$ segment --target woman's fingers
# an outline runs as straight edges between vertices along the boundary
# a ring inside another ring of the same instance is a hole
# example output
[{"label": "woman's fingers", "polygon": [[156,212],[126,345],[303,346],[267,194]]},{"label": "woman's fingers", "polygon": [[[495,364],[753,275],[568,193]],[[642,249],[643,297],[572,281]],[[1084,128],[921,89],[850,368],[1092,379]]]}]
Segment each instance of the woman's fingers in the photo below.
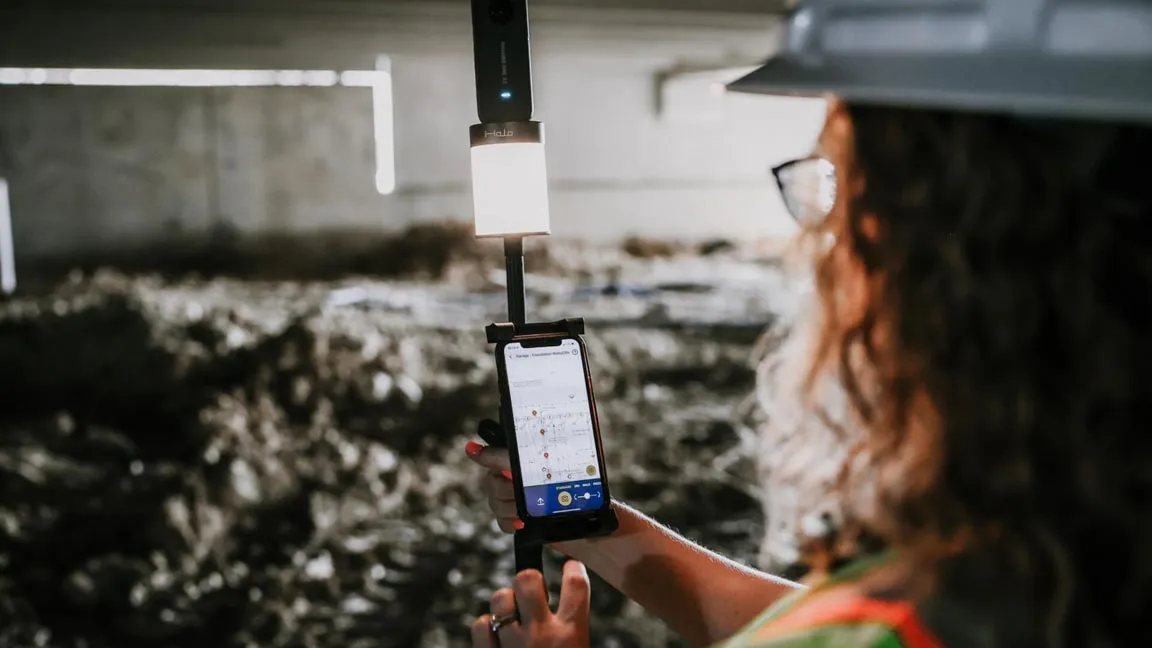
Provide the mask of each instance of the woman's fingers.
[{"label": "woman's fingers", "polygon": [[469,442],[466,446],[465,450],[468,457],[478,464],[494,472],[500,473],[511,469],[509,451],[505,448],[490,446],[485,446],[476,442]]},{"label": "woman's fingers", "polygon": [[586,623],[590,615],[590,580],[586,569],[582,562],[571,560],[564,564],[560,600],[558,605],[557,616],[565,621],[581,623]]},{"label": "woman's fingers", "polygon": [[490,615],[483,615],[476,619],[471,626],[471,636],[473,648],[499,648],[492,636],[490,628],[490,623],[491,619]]},{"label": "woman's fingers", "polygon": [[541,623],[547,620],[552,614],[549,606],[548,595],[542,573],[536,570],[526,570],[516,574],[514,582],[515,602],[519,610],[521,621],[526,624]]},{"label": "woman's fingers", "polygon": [[488,494],[491,501],[515,501],[514,487],[510,477],[510,473],[504,474],[489,473],[485,478],[485,483]]},{"label": "woman's fingers", "polygon": [[[517,603],[513,589],[505,588],[496,591],[493,595],[490,604],[491,614],[493,618],[506,621],[517,617]],[[504,625],[499,632],[500,645],[512,645],[510,640],[518,623],[512,622]]]},{"label": "woman's fingers", "polygon": [[523,522],[519,519],[514,501],[511,503],[500,503],[498,508],[495,511],[497,518],[497,522],[500,529],[506,533],[522,530],[524,526]]},{"label": "woman's fingers", "polygon": [[503,448],[487,447],[475,442],[468,442],[465,453],[477,463],[490,469],[484,478],[483,487],[487,494],[490,507],[497,519],[498,526],[504,533],[512,533],[524,528],[523,522],[519,520],[516,508],[513,476],[509,468],[508,451]]},{"label": "woman's fingers", "polygon": [[524,527],[518,517],[513,486],[510,475],[489,473],[485,478],[485,489],[488,495],[489,506],[495,515],[500,529],[506,533],[511,533]]},{"label": "woman's fingers", "polygon": [[498,519],[518,520],[518,514],[515,501],[500,501],[492,503],[493,511]]},{"label": "woman's fingers", "polygon": [[517,610],[515,596],[513,590],[509,588],[503,588],[493,593],[490,603],[490,610],[493,617],[500,619],[508,618],[515,615]]}]

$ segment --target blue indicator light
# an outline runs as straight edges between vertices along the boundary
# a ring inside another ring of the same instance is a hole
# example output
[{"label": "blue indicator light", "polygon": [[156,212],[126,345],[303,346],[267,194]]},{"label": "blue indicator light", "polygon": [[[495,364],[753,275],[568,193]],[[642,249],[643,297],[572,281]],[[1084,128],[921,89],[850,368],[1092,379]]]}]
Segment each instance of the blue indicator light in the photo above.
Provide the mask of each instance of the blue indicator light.
[{"label": "blue indicator light", "polygon": [[500,97],[505,100],[510,100],[513,96],[511,91],[507,90],[505,90],[500,93]]}]

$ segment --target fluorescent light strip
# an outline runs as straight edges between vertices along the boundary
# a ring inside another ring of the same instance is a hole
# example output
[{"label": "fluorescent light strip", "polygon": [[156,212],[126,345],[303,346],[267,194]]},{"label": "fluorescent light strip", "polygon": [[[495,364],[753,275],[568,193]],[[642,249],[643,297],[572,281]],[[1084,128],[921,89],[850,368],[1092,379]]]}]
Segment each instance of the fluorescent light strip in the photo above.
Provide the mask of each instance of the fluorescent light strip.
[{"label": "fluorescent light strip", "polygon": [[373,95],[373,110],[376,162],[376,188],[381,195],[390,195],[395,191],[397,182],[394,152],[395,147],[394,134],[394,107],[391,65],[391,59],[385,55],[377,58],[376,80],[372,87]]},{"label": "fluorescent light strip", "polygon": [[391,83],[391,73],[386,71],[352,71],[340,72],[329,70],[204,70],[182,69],[54,68],[0,68],[0,85],[55,85],[133,87],[328,87],[340,85],[351,87],[373,87],[382,82]]},{"label": "fluorescent light strip", "polygon": [[4,294],[11,294],[16,289],[16,278],[13,237],[8,187],[6,180],[0,178],[0,291]]},{"label": "fluorescent light strip", "polygon": [[354,70],[339,72],[328,70],[194,70],[190,69],[44,68],[0,68],[0,85],[50,85],[128,87],[330,87],[336,86],[372,88],[373,94],[373,118],[376,149],[376,189],[383,195],[392,194],[396,188],[393,87],[390,57],[382,56],[377,59],[377,70]]}]

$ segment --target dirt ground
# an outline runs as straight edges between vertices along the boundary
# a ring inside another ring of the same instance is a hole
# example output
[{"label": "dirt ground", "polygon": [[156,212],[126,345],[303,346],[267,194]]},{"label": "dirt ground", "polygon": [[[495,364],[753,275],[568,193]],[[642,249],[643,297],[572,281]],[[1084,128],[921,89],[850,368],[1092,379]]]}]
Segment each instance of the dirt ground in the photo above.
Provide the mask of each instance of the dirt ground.
[{"label": "dirt ground", "polygon": [[[361,648],[467,646],[467,623],[513,572],[510,538],[499,533],[481,502],[478,473],[462,452],[479,419],[495,415],[497,400],[492,352],[483,339],[482,324],[500,318],[503,298],[491,253],[457,253],[417,269],[308,279],[221,272],[212,278],[115,272],[78,273],[51,290],[0,303],[0,642],[0,646],[100,648],[236,646]],[[752,565],[760,557],[765,493],[757,484],[754,344],[791,305],[775,268],[718,245],[719,256],[630,242],[633,253],[549,250],[545,273],[533,280],[529,311],[542,319],[585,315],[613,494],[711,547]],[[681,645],[669,631],[599,581],[594,586],[594,646],[648,647]]]}]

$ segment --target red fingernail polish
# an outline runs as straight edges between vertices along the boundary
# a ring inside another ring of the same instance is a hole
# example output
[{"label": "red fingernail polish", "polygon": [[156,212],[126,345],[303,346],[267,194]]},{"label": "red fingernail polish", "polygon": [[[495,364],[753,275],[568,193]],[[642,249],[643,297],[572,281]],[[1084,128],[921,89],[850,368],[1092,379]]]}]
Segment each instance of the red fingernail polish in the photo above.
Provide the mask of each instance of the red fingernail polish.
[{"label": "red fingernail polish", "polygon": [[509,471],[506,470],[502,473],[505,478],[509,480],[513,480],[513,474]]},{"label": "red fingernail polish", "polygon": [[465,450],[467,454],[474,457],[478,455],[482,452],[483,448],[479,443],[472,441],[467,443]]},{"label": "red fingernail polish", "polygon": [[514,529],[518,531],[523,529],[525,525],[524,524],[521,520],[515,520],[513,524]]}]

